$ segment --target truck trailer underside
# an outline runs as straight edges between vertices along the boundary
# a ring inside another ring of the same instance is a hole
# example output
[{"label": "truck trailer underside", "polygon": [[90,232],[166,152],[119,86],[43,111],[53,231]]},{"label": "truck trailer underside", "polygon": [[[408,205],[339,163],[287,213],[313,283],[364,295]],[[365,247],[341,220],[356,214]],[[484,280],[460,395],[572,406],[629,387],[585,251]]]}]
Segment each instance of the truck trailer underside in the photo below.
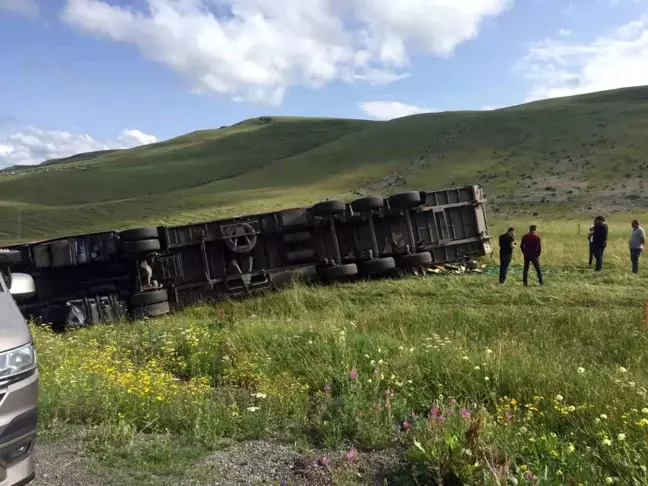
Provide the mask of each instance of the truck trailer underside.
[{"label": "truck trailer underside", "polygon": [[176,309],[199,302],[242,297],[282,286],[295,280],[332,282],[389,276],[432,265],[462,262],[490,254],[491,249],[485,209],[486,199],[480,186],[474,185],[431,192],[404,192],[387,197],[369,196],[350,202],[329,200],[305,207],[178,226],[162,226],[88,234],[12,246],[0,256],[0,263],[16,271],[30,274],[36,282],[37,295],[19,304],[25,316],[39,322],[51,324],[58,329],[110,322],[126,318],[136,319],[163,316]]}]

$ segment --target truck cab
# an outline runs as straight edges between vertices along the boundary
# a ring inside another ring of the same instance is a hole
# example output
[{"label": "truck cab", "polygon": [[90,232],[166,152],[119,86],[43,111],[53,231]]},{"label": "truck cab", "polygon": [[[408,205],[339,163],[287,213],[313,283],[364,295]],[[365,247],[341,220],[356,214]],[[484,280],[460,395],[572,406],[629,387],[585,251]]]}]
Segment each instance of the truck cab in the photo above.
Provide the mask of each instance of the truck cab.
[{"label": "truck cab", "polygon": [[0,486],[14,486],[27,484],[35,478],[35,468],[33,458],[33,453],[37,430],[38,370],[32,336],[26,321],[15,300],[32,297],[35,292],[35,284],[31,275],[10,272],[10,264],[16,252],[0,250]]}]

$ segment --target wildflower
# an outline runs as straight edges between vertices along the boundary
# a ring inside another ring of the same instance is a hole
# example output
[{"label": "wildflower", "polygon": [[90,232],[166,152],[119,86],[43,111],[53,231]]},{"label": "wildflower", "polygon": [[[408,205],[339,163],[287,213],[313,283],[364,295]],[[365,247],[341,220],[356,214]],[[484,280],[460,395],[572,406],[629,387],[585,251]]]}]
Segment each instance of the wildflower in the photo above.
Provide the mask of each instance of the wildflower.
[{"label": "wildflower", "polygon": [[490,382],[490,378],[487,376],[483,379],[488,382],[489,380]]},{"label": "wildflower", "polygon": [[579,374],[583,374],[585,371],[586,370],[582,367],[579,367],[577,370],[577,371]]},{"label": "wildflower", "polygon": [[525,475],[525,479],[528,481],[535,481],[537,480],[537,476],[532,473],[531,471],[527,471]]},{"label": "wildflower", "polygon": [[252,406],[253,407],[248,407],[247,410],[251,412],[259,411],[260,407]]},{"label": "wildflower", "polygon": [[623,433],[619,433],[617,439],[620,441],[624,441],[626,439],[626,435]]},{"label": "wildflower", "polygon": [[611,440],[607,439],[605,439],[602,441],[603,445],[608,446],[610,446],[612,444]]},{"label": "wildflower", "polygon": [[487,354],[491,354],[494,352],[490,349],[488,349],[486,350]]},{"label": "wildflower", "polygon": [[474,369],[475,370],[477,371],[481,369],[480,366],[475,366]]},{"label": "wildflower", "polygon": [[601,413],[600,418],[604,420],[608,418],[606,414],[602,414]]},{"label": "wildflower", "polygon": [[469,357],[467,356],[463,356],[463,358],[461,359],[465,360],[469,360]]},{"label": "wildflower", "polygon": [[470,413],[466,408],[461,408],[460,415],[461,413],[462,418],[466,420],[470,419],[471,414]]},{"label": "wildflower", "polygon": [[406,430],[410,428],[410,425],[408,421],[404,421],[402,427]]},{"label": "wildflower", "polygon": [[612,484],[614,483],[614,479],[611,477],[606,477],[606,484]]},{"label": "wildflower", "polygon": [[561,401],[564,399],[562,395],[558,394],[555,399],[560,402]]},{"label": "wildflower", "polygon": [[618,371],[622,373],[626,373],[627,371],[627,369],[623,367],[620,367]]},{"label": "wildflower", "polygon": [[414,351],[414,347],[411,347],[409,350],[410,353],[413,353]]},{"label": "wildflower", "polygon": [[381,358],[378,362],[379,365],[382,365],[384,362]]},{"label": "wildflower", "polygon": [[353,368],[349,374],[350,378],[355,381],[358,377],[358,374],[356,370],[354,369]]},{"label": "wildflower", "polygon": [[568,409],[569,412],[573,412],[577,409],[573,406],[569,406]]},{"label": "wildflower", "polygon": [[643,408],[642,411],[643,414],[648,414],[648,408]]},{"label": "wildflower", "polygon": [[323,388],[323,391],[326,393],[330,393],[331,389],[330,385],[326,384]]},{"label": "wildflower", "polygon": [[356,457],[356,453],[355,449],[351,449],[346,455],[346,458],[348,462],[352,462],[355,458]]},{"label": "wildflower", "polygon": [[268,396],[264,393],[258,393],[251,395],[257,398],[265,398]]},{"label": "wildflower", "polygon": [[399,346],[398,350],[401,351],[405,350],[404,349],[404,346]]},{"label": "wildflower", "polygon": [[437,417],[439,413],[440,409],[436,406],[432,408],[429,413],[429,418],[433,419]]},{"label": "wildflower", "polygon": [[320,458],[318,462],[323,467],[327,467],[328,465],[328,461],[326,456],[324,456]]},{"label": "wildflower", "polygon": [[569,443],[568,448],[569,452],[572,453],[575,451],[575,447],[573,443]]},{"label": "wildflower", "polygon": [[510,422],[512,420],[512,416],[509,412],[505,412],[504,415],[505,420],[508,422]]}]

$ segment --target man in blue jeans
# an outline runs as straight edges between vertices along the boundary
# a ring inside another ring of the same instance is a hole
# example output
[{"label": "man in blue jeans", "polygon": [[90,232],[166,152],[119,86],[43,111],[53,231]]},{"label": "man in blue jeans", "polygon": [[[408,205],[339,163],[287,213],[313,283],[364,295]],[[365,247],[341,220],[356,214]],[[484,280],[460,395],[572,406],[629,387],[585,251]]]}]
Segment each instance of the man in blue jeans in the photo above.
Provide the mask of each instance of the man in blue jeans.
[{"label": "man in blue jeans", "polygon": [[640,226],[638,220],[633,220],[631,224],[633,229],[630,238],[629,242],[630,254],[632,265],[632,272],[636,274],[638,273],[639,259],[644,247],[645,241],[645,233],[644,229]]},{"label": "man in blue jeans", "polygon": [[499,237],[500,257],[500,264],[499,283],[504,284],[506,279],[509,267],[512,259],[513,249],[516,244],[514,239],[515,237],[515,230],[512,226],[508,231]]}]

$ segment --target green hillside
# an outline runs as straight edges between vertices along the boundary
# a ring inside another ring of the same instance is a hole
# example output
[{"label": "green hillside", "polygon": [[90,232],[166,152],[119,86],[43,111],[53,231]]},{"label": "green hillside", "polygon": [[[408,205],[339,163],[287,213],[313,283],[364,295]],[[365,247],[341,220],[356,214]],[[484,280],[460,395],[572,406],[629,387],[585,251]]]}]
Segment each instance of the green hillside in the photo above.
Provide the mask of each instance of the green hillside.
[{"label": "green hillside", "polygon": [[215,130],[200,131],[152,145],[46,164],[32,170],[0,174],[0,242],[11,242],[47,238],[72,233],[153,224],[174,224],[282,207],[307,205],[327,197],[352,198],[359,194],[385,194],[408,188],[436,189],[452,185],[479,183],[485,186],[493,211],[512,216],[574,213],[580,211],[608,213],[644,207],[648,194],[641,178],[648,166],[648,143],[644,134],[648,128],[648,86],[531,103],[494,111],[467,111],[417,115],[384,122],[341,119],[262,117]]}]

